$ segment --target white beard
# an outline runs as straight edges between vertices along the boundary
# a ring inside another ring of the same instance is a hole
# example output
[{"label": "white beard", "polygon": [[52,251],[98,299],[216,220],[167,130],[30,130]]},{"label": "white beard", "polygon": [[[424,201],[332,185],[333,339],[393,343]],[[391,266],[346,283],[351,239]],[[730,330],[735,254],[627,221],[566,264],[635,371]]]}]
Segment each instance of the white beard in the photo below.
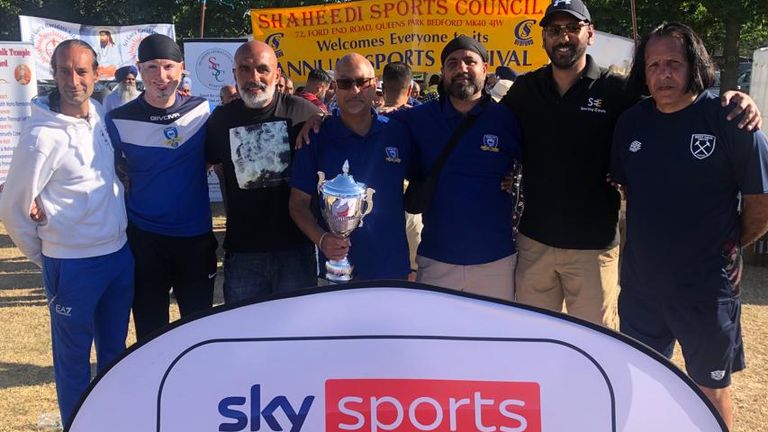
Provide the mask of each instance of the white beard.
[{"label": "white beard", "polygon": [[275,86],[267,86],[264,91],[257,95],[252,95],[246,91],[239,89],[238,90],[240,97],[247,108],[254,109],[262,108],[266,106],[272,101],[276,88]]},{"label": "white beard", "polygon": [[121,102],[126,103],[131,101],[136,98],[140,94],[135,86],[127,86],[121,82],[118,87]]}]

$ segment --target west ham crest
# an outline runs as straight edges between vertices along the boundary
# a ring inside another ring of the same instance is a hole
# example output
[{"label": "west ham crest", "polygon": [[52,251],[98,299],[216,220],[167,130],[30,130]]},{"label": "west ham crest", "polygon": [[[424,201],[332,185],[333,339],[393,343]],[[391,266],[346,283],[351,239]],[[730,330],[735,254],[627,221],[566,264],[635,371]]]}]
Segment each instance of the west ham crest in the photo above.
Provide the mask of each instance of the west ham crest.
[{"label": "west ham crest", "polygon": [[490,134],[485,134],[483,137],[483,142],[480,148],[484,151],[499,152],[499,140],[498,136]]},{"label": "west ham crest", "polygon": [[385,150],[386,154],[386,158],[385,159],[387,162],[400,163],[401,161],[399,157],[399,149],[396,147],[386,147]]},{"label": "west ham crest", "polygon": [[694,157],[700,160],[707,158],[712,154],[715,148],[716,140],[716,136],[705,134],[693,134],[691,137],[690,150]]},{"label": "west ham crest", "polygon": [[166,138],[166,145],[174,148],[178,147],[181,140],[179,136],[178,131],[176,127],[168,127],[163,130],[163,133]]}]

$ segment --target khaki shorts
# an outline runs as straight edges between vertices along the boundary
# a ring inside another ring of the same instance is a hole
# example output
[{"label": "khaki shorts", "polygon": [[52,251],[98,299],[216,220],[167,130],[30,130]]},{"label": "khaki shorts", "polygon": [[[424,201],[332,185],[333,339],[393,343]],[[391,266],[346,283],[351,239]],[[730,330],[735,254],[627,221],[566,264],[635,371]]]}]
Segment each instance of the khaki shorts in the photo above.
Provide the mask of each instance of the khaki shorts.
[{"label": "khaki shorts", "polygon": [[619,246],[603,250],[585,250],[563,249],[548,246],[518,233],[517,239],[518,249],[518,261],[516,273],[516,300],[521,303],[561,312],[564,304],[568,314],[595,323],[611,328],[617,329],[616,307],[618,290],[618,266]]},{"label": "khaki shorts", "polygon": [[442,287],[496,298],[509,301],[514,300],[514,276],[516,261],[516,254],[489,263],[474,265],[457,265],[445,263],[421,256],[416,257],[418,268],[416,281]]}]

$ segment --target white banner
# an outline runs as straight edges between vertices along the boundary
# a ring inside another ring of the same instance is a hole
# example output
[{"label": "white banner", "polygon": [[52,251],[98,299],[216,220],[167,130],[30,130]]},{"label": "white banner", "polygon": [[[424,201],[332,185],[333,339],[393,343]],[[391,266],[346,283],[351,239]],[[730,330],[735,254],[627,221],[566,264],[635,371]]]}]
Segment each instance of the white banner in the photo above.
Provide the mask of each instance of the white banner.
[{"label": "white banner", "polygon": [[190,72],[189,76],[192,82],[191,93],[196,96],[204,97],[214,105],[220,105],[220,89],[226,85],[235,85],[235,79],[232,72],[234,65],[234,54],[238,47],[248,40],[246,39],[191,39],[183,41],[184,49],[185,69]]},{"label": "white banner", "polygon": [[33,47],[31,43],[19,42],[8,42],[0,41],[0,184],[5,182],[14,150],[19,141],[24,121],[31,115],[30,101],[37,93],[34,61],[32,55]]},{"label": "white banner", "polygon": [[128,26],[93,26],[28,16],[19,16],[21,40],[33,43],[34,47],[33,54],[35,59],[38,79],[45,80],[51,80],[50,59],[54,49],[61,41],[69,39],[80,39],[91,45],[97,53],[99,65],[99,79],[113,79],[115,70],[121,66],[137,64],[138,56],[138,46],[142,39],[151,34],[158,33],[163,34],[175,39],[175,29],[173,24],[147,24]]},{"label": "white banner", "polygon": [[270,431],[316,432],[511,431],[524,432],[561,431],[617,432],[652,431],[725,431],[724,426],[695,385],[676,367],[641,344],[609,330],[562,315],[403,282],[317,288],[286,297],[234,308],[221,306],[202,318],[190,320],[125,353],[119,361],[93,382],[74,418],[70,432],[105,431],[115,432]]}]

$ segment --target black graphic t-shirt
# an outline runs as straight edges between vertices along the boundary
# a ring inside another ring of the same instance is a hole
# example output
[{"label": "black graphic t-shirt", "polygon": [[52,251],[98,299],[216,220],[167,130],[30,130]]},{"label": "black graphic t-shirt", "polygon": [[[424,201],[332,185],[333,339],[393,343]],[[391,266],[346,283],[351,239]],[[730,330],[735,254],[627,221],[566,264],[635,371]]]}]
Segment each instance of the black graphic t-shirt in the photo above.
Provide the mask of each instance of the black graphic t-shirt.
[{"label": "black graphic t-shirt", "polygon": [[209,118],[206,142],[206,154],[209,164],[223,163],[225,180],[222,186],[226,197],[226,232],[224,247],[228,252],[266,252],[292,249],[312,244],[295,225],[288,212],[289,180],[293,144],[303,123],[319,110],[310,102],[294,96],[276,93],[273,101],[268,107],[261,109],[249,109],[239,99],[217,108]]}]

